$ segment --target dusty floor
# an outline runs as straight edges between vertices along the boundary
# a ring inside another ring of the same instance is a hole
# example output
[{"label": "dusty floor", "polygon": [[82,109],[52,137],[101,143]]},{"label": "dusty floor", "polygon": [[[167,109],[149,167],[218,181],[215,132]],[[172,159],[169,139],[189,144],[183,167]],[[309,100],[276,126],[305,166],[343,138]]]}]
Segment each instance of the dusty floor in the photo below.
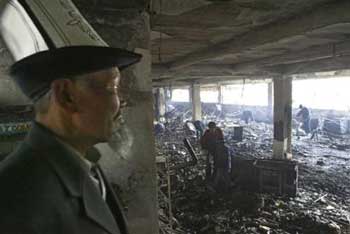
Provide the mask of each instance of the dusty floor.
[{"label": "dusty floor", "polygon": [[[297,160],[299,167],[299,191],[296,198],[286,198],[268,194],[258,194],[246,192],[233,185],[228,193],[219,193],[209,189],[204,179],[205,162],[201,158],[196,166],[188,166],[181,169],[173,170],[172,181],[172,209],[175,221],[173,226],[177,233],[203,234],[226,233],[325,233],[350,233],[350,161],[349,136],[335,136],[331,137],[319,134],[318,139],[311,140],[307,137],[293,137],[293,160]],[[270,158],[272,153],[272,125],[263,123],[252,123],[244,128],[244,141],[238,144],[231,144],[232,130],[226,121],[224,129],[226,143],[232,151],[232,157],[238,156],[257,158]],[[158,135],[157,140],[157,150],[158,154],[166,157],[172,166],[185,165],[189,158],[188,154],[181,141],[187,135],[183,128],[183,124],[174,122],[169,125],[165,133]],[[196,151],[200,152],[196,139],[194,138],[190,141],[194,144]]]}]

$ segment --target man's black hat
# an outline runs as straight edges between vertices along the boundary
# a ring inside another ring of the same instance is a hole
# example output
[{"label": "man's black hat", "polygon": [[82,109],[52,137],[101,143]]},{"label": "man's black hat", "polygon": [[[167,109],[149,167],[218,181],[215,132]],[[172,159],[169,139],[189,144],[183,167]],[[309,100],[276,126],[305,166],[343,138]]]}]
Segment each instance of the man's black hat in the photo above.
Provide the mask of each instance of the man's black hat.
[{"label": "man's black hat", "polygon": [[58,79],[69,78],[79,75],[85,74],[113,67],[117,67],[121,70],[135,63],[139,62],[142,56],[139,54],[121,49],[101,46],[70,46],[38,52],[22,59],[13,64],[10,69],[10,74],[26,96],[33,100],[37,99],[43,95],[49,90],[51,82]]}]

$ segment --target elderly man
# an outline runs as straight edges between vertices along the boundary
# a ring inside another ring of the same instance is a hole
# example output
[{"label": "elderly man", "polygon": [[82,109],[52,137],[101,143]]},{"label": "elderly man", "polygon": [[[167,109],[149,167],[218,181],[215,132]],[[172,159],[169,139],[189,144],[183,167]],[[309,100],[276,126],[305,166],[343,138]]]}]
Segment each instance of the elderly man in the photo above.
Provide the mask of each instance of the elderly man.
[{"label": "elderly man", "polygon": [[94,144],[108,141],[112,134],[113,128],[117,127],[118,120],[120,116],[120,104],[118,88],[120,80],[120,70],[139,61],[141,56],[137,54],[116,48],[88,46],[73,46],[40,52],[25,58],[15,63],[10,69],[10,73],[24,93],[33,101],[36,114],[32,128],[27,137],[17,150],[7,157],[0,167],[0,232],[5,234],[60,233],[73,234],[128,233],[126,221],[120,204],[102,171],[94,162],[89,161],[91,149]]}]

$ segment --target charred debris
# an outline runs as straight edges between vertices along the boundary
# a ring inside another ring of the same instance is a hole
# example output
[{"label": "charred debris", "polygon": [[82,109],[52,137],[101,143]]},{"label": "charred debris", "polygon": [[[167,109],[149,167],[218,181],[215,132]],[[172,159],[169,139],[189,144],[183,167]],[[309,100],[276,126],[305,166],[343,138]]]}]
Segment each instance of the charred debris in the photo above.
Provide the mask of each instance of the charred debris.
[{"label": "charred debris", "polygon": [[190,107],[173,104],[172,112],[166,114],[166,121],[155,124],[158,177],[158,186],[160,233],[212,234],[217,233],[231,234],[236,233],[276,233],[280,234],[295,233],[350,233],[350,149],[349,122],[344,116],[329,115],[329,113],[318,113],[317,124],[312,134],[306,135],[297,129],[298,125],[294,122],[292,147],[293,159],[287,164],[280,165],[272,160],[273,128],[271,118],[261,110],[252,110],[256,121],[243,122],[241,109],[228,113],[219,112],[215,106],[203,108],[203,123],[214,119],[224,131],[225,143],[228,149],[229,183],[227,189],[222,190],[214,186],[212,181],[206,177],[206,155],[201,151],[198,133],[192,123],[186,120],[191,118]]}]

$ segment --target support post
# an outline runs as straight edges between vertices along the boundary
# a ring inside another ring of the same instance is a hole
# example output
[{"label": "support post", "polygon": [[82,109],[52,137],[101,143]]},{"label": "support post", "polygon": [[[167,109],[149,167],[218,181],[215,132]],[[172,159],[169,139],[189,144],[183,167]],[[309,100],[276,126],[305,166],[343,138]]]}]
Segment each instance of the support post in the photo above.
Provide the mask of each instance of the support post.
[{"label": "support post", "polygon": [[[100,163],[113,185],[117,188],[122,191],[119,195],[123,204],[128,207],[127,214],[128,225],[130,233],[137,234],[159,234],[159,229],[157,195],[157,184],[155,154],[153,127],[153,99],[151,73],[151,65],[152,61],[150,44],[150,17],[147,10],[146,0],[144,5],[139,4],[140,9],[136,10],[132,8],[122,9],[118,9],[118,15],[113,11],[109,11],[104,8],[93,10],[83,4],[81,8],[87,17],[88,21],[94,22],[98,19],[102,19],[103,23],[107,25],[116,25],[108,30],[104,30],[101,26],[95,28],[100,35],[111,47],[124,48],[142,54],[142,60],[138,63],[123,70],[121,73],[122,78],[120,83],[122,98],[127,101],[127,106],[122,109],[122,116],[124,120],[114,131],[112,139],[106,144],[99,144],[97,146],[102,155]],[[93,23],[93,26],[99,26],[100,24]],[[129,4],[135,4],[132,0]]]},{"label": "support post", "polygon": [[163,119],[165,114],[166,108],[166,104],[165,89],[163,88],[157,88],[156,93],[156,97],[154,101],[155,101],[156,109],[155,107],[156,115],[156,120],[159,121]]},{"label": "support post", "polygon": [[292,78],[288,77],[277,77],[273,79],[274,87],[274,131],[273,154],[273,159],[291,159],[292,156],[291,151],[291,133],[292,99]]},{"label": "support post", "polygon": [[219,83],[217,86],[218,94],[218,104],[221,104],[222,106],[223,102],[223,98],[222,87]]},{"label": "support post", "polygon": [[193,121],[197,120],[201,120],[202,118],[202,112],[200,94],[200,85],[198,84],[192,84],[191,88],[191,92],[192,110],[192,119]]},{"label": "support post", "polygon": [[268,83],[268,103],[267,116],[270,118],[272,118],[273,112],[273,81],[272,81]]},{"label": "support post", "polygon": [[8,73],[8,70],[11,65],[14,61],[12,56],[11,56],[10,52],[6,47],[6,45],[0,36],[0,91],[0,95],[1,105],[5,106],[8,105],[31,105],[31,101],[22,93],[20,89],[10,77]]}]

